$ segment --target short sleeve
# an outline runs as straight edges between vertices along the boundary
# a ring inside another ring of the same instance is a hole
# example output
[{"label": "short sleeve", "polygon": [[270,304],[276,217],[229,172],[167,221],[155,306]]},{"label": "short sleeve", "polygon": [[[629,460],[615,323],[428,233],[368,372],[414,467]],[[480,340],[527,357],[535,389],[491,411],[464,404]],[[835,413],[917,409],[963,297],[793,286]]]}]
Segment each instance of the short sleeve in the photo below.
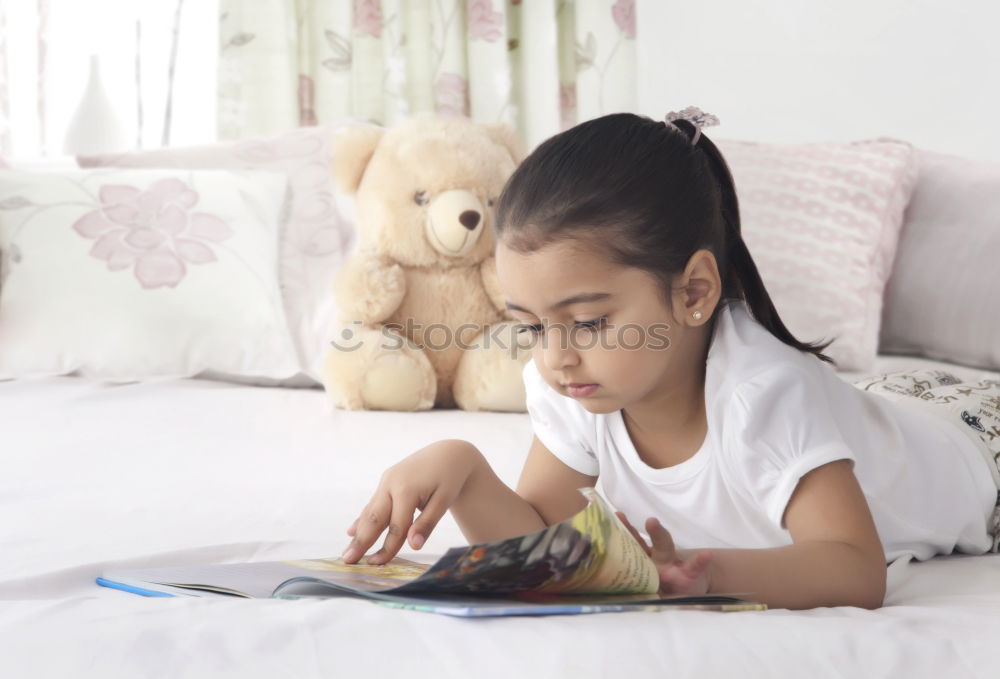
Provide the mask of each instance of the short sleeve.
[{"label": "short sleeve", "polygon": [[559,459],[569,467],[585,475],[597,476],[599,467],[594,445],[595,417],[575,401],[558,393],[547,384],[532,360],[525,365],[523,375],[526,393],[526,403],[535,436]]},{"label": "short sleeve", "polygon": [[801,478],[818,467],[837,460],[847,459],[854,463],[856,458],[844,435],[844,426],[851,426],[838,408],[836,396],[822,377],[797,365],[768,369],[738,386],[728,406],[724,455],[730,475],[745,488],[775,526],[786,530],[783,518],[786,507]]}]

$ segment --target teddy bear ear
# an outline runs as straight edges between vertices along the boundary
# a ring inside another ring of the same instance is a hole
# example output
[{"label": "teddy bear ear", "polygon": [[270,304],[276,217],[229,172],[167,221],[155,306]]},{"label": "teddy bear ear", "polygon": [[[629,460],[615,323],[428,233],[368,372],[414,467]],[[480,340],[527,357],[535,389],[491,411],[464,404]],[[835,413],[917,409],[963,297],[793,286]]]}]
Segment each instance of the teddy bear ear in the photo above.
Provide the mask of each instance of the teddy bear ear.
[{"label": "teddy bear ear", "polygon": [[515,130],[505,123],[489,123],[484,125],[485,129],[494,142],[506,148],[510,154],[515,164],[519,164],[524,159],[525,155],[524,145],[519,135]]},{"label": "teddy bear ear", "polygon": [[334,179],[337,185],[343,192],[352,195],[356,193],[366,168],[372,157],[376,148],[384,133],[384,129],[376,126],[355,125],[340,129],[333,137],[331,146],[332,154],[332,170]]}]

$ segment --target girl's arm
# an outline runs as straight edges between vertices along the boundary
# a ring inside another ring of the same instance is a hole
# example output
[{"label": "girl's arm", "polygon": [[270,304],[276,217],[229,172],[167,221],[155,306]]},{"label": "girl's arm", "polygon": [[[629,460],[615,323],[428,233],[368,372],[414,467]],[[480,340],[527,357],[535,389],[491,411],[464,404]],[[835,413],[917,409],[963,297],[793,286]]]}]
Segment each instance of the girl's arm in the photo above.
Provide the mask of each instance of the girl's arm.
[{"label": "girl's arm", "polygon": [[[412,549],[420,549],[444,513],[450,510],[469,543],[484,542],[532,533],[571,516],[587,504],[576,488],[594,484],[596,478],[583,475],[568,467],[553,455],[535,438],[521,477],[520,494],[513,491],[498,478],[478,449],[467,441],[453,440],[439,441],[420,450],[386,470],[373,496],[347,531],[352,538],[342,557],[346,563],[356,563],[385,532],[384,545],[368,557],[367,563],[378,564],[389,562],[408,539]],[[414,521],[415,511],[421,512]]]},{"label": "girl's arm", "polygon": [[[798,609],[833,606],[854,606],[872,609],[882,606],[886,588],[886,571],[885,554],[867,503],[848,460],[841,460],[818,467],[801,479],[785,511],[785,523],[793,539],[793,545],[767,549],[713,549],[707,569],[708,590],[717,593],[748,593],[746,597],[765,603],[772,608]],[[679,550],[675,558],[685,562],[700,550]]]},{"label": "girl's arm", "polygon": [[586,506],[587,501],[576,489],[595,485],[596,478],[575,471],[558,459],[535,436],[520,477],[516,493],[499,479],[479,452],[477,465],[450,510],[463,534],[470,543],[480,543],[532,533],[571,517]]}]

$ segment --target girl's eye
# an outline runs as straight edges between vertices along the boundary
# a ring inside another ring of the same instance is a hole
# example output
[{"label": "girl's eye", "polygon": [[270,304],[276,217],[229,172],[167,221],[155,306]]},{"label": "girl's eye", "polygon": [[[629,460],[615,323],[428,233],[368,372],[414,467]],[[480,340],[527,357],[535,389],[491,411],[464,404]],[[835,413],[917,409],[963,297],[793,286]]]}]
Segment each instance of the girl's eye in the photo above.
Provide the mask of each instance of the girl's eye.
[{"label": "girl's eye", "polygon": [[521,324],[517,329],[518,334],[529,332],[533,334],[537,334],[541,332],[542,328],[541,324],[530,325],[528,324]]},{"label": "girl's eye", "polygon": [[576,328],[581,328],[595,330],[603,328],[607,321],[607,317],[601,317],[588,321],[579,321],[575,323]]},{"label": "girl's eye", "polygon": [[414,194],[413,201],[418,205],[424,205],[428,202],[427,193],[426,191],[419,191]]}]

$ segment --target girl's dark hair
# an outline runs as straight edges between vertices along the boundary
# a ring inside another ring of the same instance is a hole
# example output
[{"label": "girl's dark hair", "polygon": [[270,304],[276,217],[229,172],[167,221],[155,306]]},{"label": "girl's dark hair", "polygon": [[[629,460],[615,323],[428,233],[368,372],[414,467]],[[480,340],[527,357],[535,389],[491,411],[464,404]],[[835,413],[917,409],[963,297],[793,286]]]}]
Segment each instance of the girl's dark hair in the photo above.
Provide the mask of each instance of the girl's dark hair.
[{"label": "girl's dark hair", "polygon": [[702,133],[693,146],[695,126],[687,120],[676,120],[673,127],[643,116],[620,112],[584,122],[545,141],[523,161],[508,181],[498,201],[495,225],[497,238],[516,251],[527,252],[557,240],[584,235],[596,236],[617,264],[643,269],[656,277],[669,300],[671,283],[697,249],[709,249],[717,259],[723,288],[722,300],[744,300],[754,318],[782,342],[830,363],[834,361],[821,352],[831,343],[802,343],[782,323],[742,237],[739,209],[732,175],[718,148]]}]

